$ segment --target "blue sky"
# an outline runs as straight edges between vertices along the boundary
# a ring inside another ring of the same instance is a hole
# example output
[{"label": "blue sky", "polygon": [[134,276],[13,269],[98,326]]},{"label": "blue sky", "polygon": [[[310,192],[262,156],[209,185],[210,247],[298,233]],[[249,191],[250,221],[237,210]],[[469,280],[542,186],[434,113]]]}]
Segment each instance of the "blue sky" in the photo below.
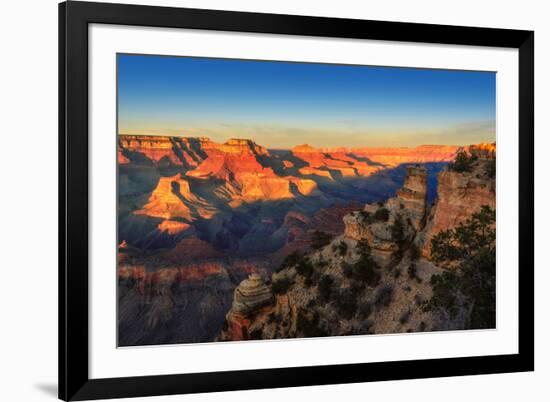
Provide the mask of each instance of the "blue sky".
[{"label": "blue sky", "polygon": [[495,74],[491,72],[470,72],[441,70],[257,61],[181,57],[118,55],[118,87],[119,133],[195,136],[207,136],[219,142],[234,137],[250,138],[263,145],[273,148],[288,148],[301,143],[309,143],[315,146],[410,146],[425,144],[468,144],[495,140]]}]

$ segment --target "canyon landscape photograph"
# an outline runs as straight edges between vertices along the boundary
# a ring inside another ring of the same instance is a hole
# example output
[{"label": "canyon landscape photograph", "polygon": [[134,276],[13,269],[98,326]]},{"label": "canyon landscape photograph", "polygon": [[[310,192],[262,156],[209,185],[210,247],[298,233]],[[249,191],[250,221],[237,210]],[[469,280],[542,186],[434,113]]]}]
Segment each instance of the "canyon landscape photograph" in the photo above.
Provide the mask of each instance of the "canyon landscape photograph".
[{"label": "canyon landscape photograph", "polygon": [[118,347],[175,344],[487,329],[496,329],[496,77],[493,72],[124,54],[117,55],[117,253]]}]

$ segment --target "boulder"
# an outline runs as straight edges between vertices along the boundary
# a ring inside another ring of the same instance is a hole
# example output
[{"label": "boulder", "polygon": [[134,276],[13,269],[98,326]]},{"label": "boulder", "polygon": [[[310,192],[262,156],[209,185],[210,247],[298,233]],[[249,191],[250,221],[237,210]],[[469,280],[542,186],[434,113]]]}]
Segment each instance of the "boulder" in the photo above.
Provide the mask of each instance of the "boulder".
[{"label": "boulder", "polygon": [[273,302],[273,295],[270,289],[266,285],[260,275],[253,273],[248,278],[241,282],[239,286],[235,289],[233,303],[231,311],[234,315],[248,316],[259,310],[260,308],[270,304]]}]

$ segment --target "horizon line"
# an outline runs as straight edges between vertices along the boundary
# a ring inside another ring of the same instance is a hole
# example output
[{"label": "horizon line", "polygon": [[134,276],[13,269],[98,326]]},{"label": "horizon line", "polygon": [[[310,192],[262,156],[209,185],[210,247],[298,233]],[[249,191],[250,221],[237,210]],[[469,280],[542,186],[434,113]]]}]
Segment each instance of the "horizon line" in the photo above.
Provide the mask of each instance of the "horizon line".
[{"label": "horizon line", "polygon": [[469,145],[492,144],[496,144],[496,140],[487,142],[483,141],[465,145],[451,144],[453,143],[446,144],[424,143],[413,146],[395,145],[397,146],[377,146],[373,145],[355,146],[313,146],[306,142],[302,142],[287,148],[265,146],[253,139],[244,137],[230,137],[224,142],[218,142],[207,136],[194,136],[184,135],[162,134],[153,134],[118,133],[117,136],[151,137],[183,138],[204,139],[217,144],[227,144],[228,141],[233,140],[251,141],[255,144],[271,150],[290,150],[293,148],[301,146],[308,146],[315,149],[350,149],[348,150],[363,148],[404,148],[409,149],[429,146],[436,147],[448,146],[457,148],[471,146]]}]

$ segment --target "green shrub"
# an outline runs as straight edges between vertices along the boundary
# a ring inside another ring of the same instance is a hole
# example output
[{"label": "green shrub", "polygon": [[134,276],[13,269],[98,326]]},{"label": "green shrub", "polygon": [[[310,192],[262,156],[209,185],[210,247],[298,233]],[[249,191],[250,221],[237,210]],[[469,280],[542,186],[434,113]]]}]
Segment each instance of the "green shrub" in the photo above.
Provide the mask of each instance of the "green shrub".
[{"label": "green shrub", "polygon": [[461,173],[464,172],[469,172],[472,170],[473,164],[477,159],[477,156],[469,155],[466,151],[461,149],[457,153],[454,161],[448,164],[449,170]]},{"label": "green shrub", "polygon": [[431,281],[433,294],[426,309],[441,308],[453,316],[462,308],[471,312],[466,327],[471,329],[494,328],[496,323],[496,291],[495,287],[496,279],[496,251],[495,244],[496,234],[494,225],[496,217],[494,210],[485,205],[467,221],[460,224],[455,228],[438,234],[432,240],[432,259],[441,266],[449,269],[439,275],[433,275]]},{"label": "green shrub", "polygon": [[347,254],[348,248],[347,243],[343,241],[342,241],[338,244],[337,248],[339,255],[343,257]]},{"label": "green shrub", "polygon": [[391,237],[392,235],[392,241],[393,241],[399,245],[402,244],[405,240],[405,227],[403,221],[403,220],[400,214],[397,214],[395,219],[393,223],[390,227]]},{"label": "green shrub", "polygon": [[316,267],[320,268],[324,268],[324,267],[328,266],[328,261],[324,260],[323,258],[319,258],[319,259],[316,263]]},{"label": "green shrub", "polygon": [[406,250],[409,244],[407,237],[406,239],[405,226],[402,216],[399,214],[397,214],[393,223],[390,227],[391,237],[392,235],[392,241],[397,244],[397,250],[393,251],[392,258],[393,265],[397,264],[403,257]]},{"label": "green shrub", "polygon": [[403,257],[404,254],[402,248],[400,247],[394,251],[391,255],[391,262],[389,266],[390,270],[391,268],[391,267],[396,265],[399,264],[399,263]]},{"label": "green shrub", "polygon": [[371,214],[368,212],[364,210],[362,210],[358,212],[363,222],[368,223],[370,223],[372,219]]},{"label": "green shrub", "polygon": [[295,268],[298,274],[306,278],[310,278],[313,273],[314,269],[313,265],[309,260],[308,258],[304,257],[297,264]]},{"label": "green shrub", "polygon": [[355,313],[357,309],[357,302],[356,298],[350,290],[342,290],[339,294],[335,301],[335,306],[339,314],[345,319],[351,319]]},{"label": "green shrub", "polygon": [[277,268],[276,272],[280,272],[284,269],[292,267],[296,265],[302,258],[303,260],[303,255],[299,252],[298,251],[294,251],[285,257],[285,258],[278,269]]},{"label": "green shrub", "polygon": [[320,280],[319,283],[318,290],[319,288],[319,295],[321,299],[321,300],[325,301],[329,300],[332,292],[332,286],[334,281],[332,277],[329,275],[323,275]]},{"label": "green shrub", "polygon": [[360,298],[361,293],[365,290],[365,284],[359,280],[353,279],[350,281],[350,285],[349,289],[356,298]]},{"label": "green shrub", "polygon": [[342,262],[341,264],[342,272],[345,277],[349,279],[350,278],[353,276],[352,267],[352,265],[346,262]]},{"label": "green shrub", "polygon": [[374,217],[376,221],[386,222],[389,218],[389,211],[387,208],[383,207],[381,207],[375,212]]},{"label": "green shrub", "polygon": [[358,241],[356,247],[360,255],[370,255],[371,251],[370,245],[366,239],[363,239]]},{"label": "green shrub", "polygon": [[388,284],[380,287],[377,290],[374,297],[374,305],[379,308],[385,306],[383,307],[387,307],[391,302],[393,298],[393,286]]},{"label": "green shrub", "polygon": [[486,166],[486,173],[489,178],[495,178],[496,174],[496,159],[493,159],[489,160]]},{"label": "green shrub", "polygon": [[483,251],[494,251],[496,235],[493,225],[495,221],[496,217],[495,211],[485,204],[478,213],[473,214],[471,218],[465,222],[460,223],[457,227],[438,234],[432,239],[431,246],[432,260],[445,266],[455,265],[459,262],[472,257]]},{"label": "green shrub", "polygon": [[430,283],[432,287],[432,297],[426,304],[424,310],[431,311],[435,308],[440,308],[448,312],[451,318],[454,318],[458,312],[460,307],[459,300],[459,296],[460,288],[458,284],[459,279],[456,270],[447,270],[441,274],[431,276]]},{"label": "green shrub", "polygon": [[362,220],[365,223],[370,224],[378,222],[386,222],[389,218],[390,214],[388,209],[382,206],[379,207],[374,214],[372,214],[367,211],[363,210],[359,212]]},{"label": "green shrub", "polygon": [[421,256],[421,251],[419,247],[415,244],[412,244],[409,249],[410,257],[411,261],[417,261]]},{"label": "green shrub", "polygon": [[351,266],[351,276],[355,279],[363,282],[372,287],[375,287],[378,283],[380,279],[380,275],[377,271],[379,267],[370,255],[361,255],[359,261]]},{"label": "green shrub", "polygon": [[359,306],[358,310],[358,314],[363,318],[368,318],[372,313],[372,306],[371,304],[367,302],[368,303],[363,303]]},{"label": "green shrub", "polygon": [[325,232],[319,231],[320,230],[315,230],[312,235],[311,240],[311,248],[315,250],[318,250],[322,248],[330,243],[333,237],[333,236]]},{"label": "green shrub", "polygon": [[279,324],[281,321],[281,317],[273,312],[272,312],[268,315],[268,319],[267,320],[268,324],[272,324],[274,323]]},{"label": "green shrub", "polygon": [[402,313],[399,319],[400,324],[402,325],[406,324],[409,320],[411,313],[411,311],[410,310],[406,310],[406,311]]},{"label": "green shrub", "polygon": [[272,282],[272,285],[271,285],[273,293],[278,294],[285,294],[288,290],[292,284],[292,282],[289,278],[285,277],[276,280]]},{"label": "green shrub", "polygon": [[315,311],[300,309],[298,312],[296,324],[296,328],[298,332],[302,333],[304,337],[316,337],[327,336],[328,334],[319,324],[319,314]]},{"label": "green shrub", "polygon": [[412,262],[408,268],[407,271],[408,275],[410,279],[416,279],[419,283],[422,282],[421,278],[418,277],[417,272],[417,267],[415,262]]},{"label": "green shrub", "polygon": [[251,340],[261,340],[263,335],[262,330],[260,329],[256,329],[250,333],[249,338]]}]

